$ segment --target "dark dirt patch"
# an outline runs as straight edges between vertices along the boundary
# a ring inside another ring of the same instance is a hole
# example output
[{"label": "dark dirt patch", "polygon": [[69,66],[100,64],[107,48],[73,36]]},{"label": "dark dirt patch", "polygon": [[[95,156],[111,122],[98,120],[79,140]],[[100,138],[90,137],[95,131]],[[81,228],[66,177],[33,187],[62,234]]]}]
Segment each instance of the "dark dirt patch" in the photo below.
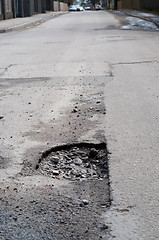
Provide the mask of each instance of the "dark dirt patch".
[{"label": "dark dirt patch", "polygon": [[69,186],[57,189],[53,186],[38,187],[30,188],[24,188],[24,186],[18,185],[20,186],[15,185],[4,190],[0,189],[0,195],[4,197],[0,199],[0,239],[21,240],[19,239],[28,240],[50,239],[55,240],[95,240],[102,239],[107,232],[107,229],[103,229],[100,217],[101,212],[105,210],[109,205],[109,196],[108,179],[103,180],[92,180],[70,183]]}]

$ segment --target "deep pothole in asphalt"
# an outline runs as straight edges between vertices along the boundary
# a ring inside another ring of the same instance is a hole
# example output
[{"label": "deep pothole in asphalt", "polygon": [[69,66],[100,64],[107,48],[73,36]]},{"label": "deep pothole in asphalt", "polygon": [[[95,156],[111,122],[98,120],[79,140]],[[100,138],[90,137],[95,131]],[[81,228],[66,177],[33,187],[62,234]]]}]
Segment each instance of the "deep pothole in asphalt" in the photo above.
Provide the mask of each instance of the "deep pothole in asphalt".
[{"label": "deep pothole in asphalt", "polygon": [[[56,146],[42,153],[41,157],[38,160],[37,166],[29,164],[23,169],[23,173],[25,176],[32,175],[41,175],[46,176],[46,180],[44,180],[44,185],[33,185],[35,187],[26,189],[22,187],[24,194],[22,196],[22,191],[18,189],[19,194],[16,193],[15,203],[17,206],[17,199],[20,206],[20,215],[23,219],[16,221],[22,223],[30,236],[31,229],[37,224],[40,231],[40,237],[35,235],[35,239],[46,239],[44,238],[62,240],[90,240],[106,239],[109,234],[110,230],[103,220],[103,213],[111,206],[109,181],[108,160],[108,153],[106,142],[97,144],[91,143],[82,143],[68,144],[60,146]],[[26,216],[28,216],[28,212],[34,217],[30,217],[26,226]],[[56,185],[59,179],[62,183],[60,186]],[[48,177],[53,180],[46,184]],[[44,237],[41,235],[42,233],[47,235]],[[62,180],[66,179],[66,184]],[[7,229],[5,224],[3,228]],[[42,182],[45,177],[42,177]]]},{"label": "deep pothole in asphalt", "polygon": [[108,154],[107,149],[105,143],[93,144],[95,143],[78,143],[74,144],[59,146],[55,147],[43,153],[36,167],[37,172],[44,175],[59,179],[65,179],[73,181],[77,180],[98,179],[108,178]]}]

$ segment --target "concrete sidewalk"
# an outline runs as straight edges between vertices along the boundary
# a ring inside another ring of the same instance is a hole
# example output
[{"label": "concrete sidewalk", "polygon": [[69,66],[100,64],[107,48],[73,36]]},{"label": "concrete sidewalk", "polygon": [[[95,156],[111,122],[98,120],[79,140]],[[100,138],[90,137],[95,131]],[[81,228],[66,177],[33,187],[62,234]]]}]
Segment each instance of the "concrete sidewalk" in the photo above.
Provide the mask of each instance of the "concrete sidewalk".
[{"label": "concrete sidewalk", "polygon": [[68,13],[69,12],[64,12],[60,11],[58,12],[50,12],[43,14],[37,14],[30,17],[21,18],[17,18],[5,20],[1,20],[0,23],[0,33],[4,33],[18,30],[34,26],[38,25],[48,20],[58,16],[61,15]]}]

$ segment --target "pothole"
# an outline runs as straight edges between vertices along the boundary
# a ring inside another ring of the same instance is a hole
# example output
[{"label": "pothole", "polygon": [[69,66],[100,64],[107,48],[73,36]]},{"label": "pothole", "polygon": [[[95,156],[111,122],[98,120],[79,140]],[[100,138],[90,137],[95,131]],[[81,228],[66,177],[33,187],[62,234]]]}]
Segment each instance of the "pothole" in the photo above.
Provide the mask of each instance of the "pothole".
[{"label": "pothole", "polygon": [[75,144],[66,145],[55,147],[47,151],[43,154],[36,167],[36,171],[41,174],[55,178],[62,179],[67,179],[72,181],[76,180],[99,179],[108,178],[108,159],[107,155],[108,155],[106,144],[104,143],[95,144],[91,143],[79,143]]},{"label": "pothole", "polygon": [[[22,228],[25,228],[25,236],[23,235],[23,231],[18,233],[22,240],[23,239],[33,233],[35,239],[52,239],[52,235],[54,239],[67,240],[95,240],[103,238],[104,240],[110,230],[103,222],[103,212],[107,211],[111,204],[110,197],[108,162],[108,153],[106,143],[92,144],[94,143],[77,143],[61,146],[57,146],[44,152],[38,161],[36,167],[27,163],[27,169],[25,165],[22,173],[26,176],[33,175],[34,186],[20,184],[18,185],[12,186],[13,195],[11,195],[11,189],[8,189],[5,193],[3,204],[0,209],[4,210],[5,205],[5,212],[3,222],[6,223],[2,225],[7,237],[12,233],[14,240],[17,237],[15,229],[17,229],[20,221],[22,224]],[[36,174],[48,176],[39,179],[44,179],[44,185],[35,184],[38,182],[39,178],[36,178]],[[40,233],[36,232],[34,226],[38,226]],[[8,203],[8,195],[11,199],[12,204]],[[16,209],[15,215],[11,214],[14,210]],[[8,232],[6,226],[11,226]],[[62,183],[59,188],[57,182]],[[8,217],[8,215],[13,215],[14,218]],[[60,181],[65,179],[69,179],[66,181]],[[14,225],[12,223],[14,219]]]}]

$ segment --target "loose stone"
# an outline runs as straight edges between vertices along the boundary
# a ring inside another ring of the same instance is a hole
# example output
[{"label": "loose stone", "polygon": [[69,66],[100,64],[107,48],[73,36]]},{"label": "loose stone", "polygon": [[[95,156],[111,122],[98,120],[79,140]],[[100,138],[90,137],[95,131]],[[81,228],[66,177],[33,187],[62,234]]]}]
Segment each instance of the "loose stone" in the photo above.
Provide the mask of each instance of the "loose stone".
[{"label": "loose stone", "polygon": [[55,164],[58,164],[59,162],[59,158],[55,156],[51,158],[50,161]]},{"label": "loose stone", "polygon": [[89,201],[85,199],[83,199],[82,202],[84,205],[88,205],[89,203]]},{"label": "loose stone", "polygon": [[60,175],[59,170],[54,170],[52,171],[53,175],[59,175],[59,173]]}]

